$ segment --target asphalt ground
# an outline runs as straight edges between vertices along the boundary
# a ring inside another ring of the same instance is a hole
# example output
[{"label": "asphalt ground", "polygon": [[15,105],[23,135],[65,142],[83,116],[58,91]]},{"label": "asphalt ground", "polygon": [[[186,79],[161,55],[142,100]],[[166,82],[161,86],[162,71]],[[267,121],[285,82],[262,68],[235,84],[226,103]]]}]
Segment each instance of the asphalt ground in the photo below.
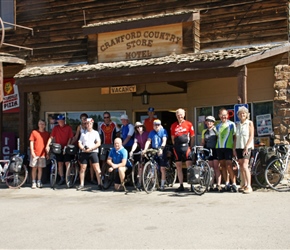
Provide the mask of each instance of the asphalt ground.
[{"label": "asphalt ground", "polygon": [[162,192],[156,191],[150,194],[144,192],[134,192],[130,186],[127,196],[124,192],[104,191],[98,191],[94,185],[87,185],[85,190],[76,192],[75,188],[68,189],[62,186],[53,190],[47,185],[41,189],[32,189],[28,186],[15,190],[7,188],[4,184],[0,184],[1,234],[0,249],[290,249],[290,193],[281,193],[265,190],[258,190],[250,194],[232,193],[206,193],[200,197],[187,190],[182,193],[175,193],[173,188],[169,188]]}]

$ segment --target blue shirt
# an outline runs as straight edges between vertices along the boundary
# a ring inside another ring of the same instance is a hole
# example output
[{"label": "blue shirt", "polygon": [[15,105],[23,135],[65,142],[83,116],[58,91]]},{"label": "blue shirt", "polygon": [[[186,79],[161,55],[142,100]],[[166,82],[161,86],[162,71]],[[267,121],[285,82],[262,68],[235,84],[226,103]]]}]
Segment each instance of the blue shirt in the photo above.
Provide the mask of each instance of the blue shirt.
[{"label": "blue shirt", "polygon": [[134,143],[134,126],[132,124],[128,124],[126,125],[122,125],[121,130],[121,137],[123,142],[127,137],[129,134],[131,137],[128,142],[123,146],[128,147],[129,147],[133,145]]},{"label": "blue shirt", "polygon": [[110,158],[112,158],[112,162],[115,164],[117,164],[121,163],[123,159],[126,159],[127,163],[126,161],[126,166],[128,167],[132,167],[132,166],[129,160],[128,159],[128,154],[127,150],[123,147],[122,147],[118,150],[117,150],[114,148],[111,149],[109,155]]},{"label": "blue shirt", "polygon": [[165,137],[167,138],[168,136],[167,132],[164,128],[162,128],[157,132],[154,130],[153,130],[149,133],[148,138],[152,139],[151,140],[151,147],[156,149],[161,147],[163,138]]}]

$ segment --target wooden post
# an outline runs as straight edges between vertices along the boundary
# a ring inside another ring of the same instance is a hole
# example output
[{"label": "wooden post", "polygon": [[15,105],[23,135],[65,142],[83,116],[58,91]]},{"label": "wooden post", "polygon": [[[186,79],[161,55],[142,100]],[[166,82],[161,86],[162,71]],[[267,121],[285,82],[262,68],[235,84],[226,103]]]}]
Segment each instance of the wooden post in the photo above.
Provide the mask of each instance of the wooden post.
[{"label": "wooden post", "polygon": [[241,103],[247,103],[247,67],[245,66],[243,66],[238,74],[238,102]]},{"label": "wooden post", "polygon": [[20,147],[20,152],[26,154],[27,152],[28,144],[27,127],[28,129],[27,122],[27,93],[24,92],[20,86],[18,87],[19,93],[20,103],[19,122],[19,129]]}]

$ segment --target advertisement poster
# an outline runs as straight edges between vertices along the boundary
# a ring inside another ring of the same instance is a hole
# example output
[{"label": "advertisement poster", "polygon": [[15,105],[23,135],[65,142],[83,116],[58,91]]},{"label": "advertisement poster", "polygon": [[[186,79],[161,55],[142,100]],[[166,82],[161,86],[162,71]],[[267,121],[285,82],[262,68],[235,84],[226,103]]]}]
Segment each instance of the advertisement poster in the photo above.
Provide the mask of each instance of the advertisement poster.
[{"label": "advertisement poster", "polygon": [[3,100],[3,112],[6,113],[14,113],[19,112],[19,97],[18,88],[16,84],[14,79],[4,79],[3,84],[3,95],[4,93]]},{"label": "advertisement poster", "polygon": [[266,114],[262,115],[258,115],[256,116],[257,132],[258,136],[269,135],[273,132],[272,127],[272,123],[271,114]]}]

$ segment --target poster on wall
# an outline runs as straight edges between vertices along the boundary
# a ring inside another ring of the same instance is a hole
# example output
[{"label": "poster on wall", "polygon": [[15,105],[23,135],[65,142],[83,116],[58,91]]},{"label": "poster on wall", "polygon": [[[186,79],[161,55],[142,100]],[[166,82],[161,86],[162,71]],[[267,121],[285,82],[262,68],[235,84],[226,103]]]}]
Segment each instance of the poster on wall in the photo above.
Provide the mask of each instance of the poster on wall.
[{"label": "poster on wall", "polygon": [[[80,115],[85,112],[88,116],[88,117],[93,118],[94,122],[94,130],[98,130],[99,125],[103,122],[103,113],[106,111],[74,111],[70,112],[46,112],[45,115],[47,124],[47,129],[50,133],[55,125],[57,125],[57,121],[56,118],[59,114],[63,114],[66,118],[66,124],[70,125],[71,126],[74,133],[76,132],[77,126],[81,124]],[[119,126],[121,126],[121,122],[120,118],[122,114],[126,114],[125,110],[117,110],[110,111],[110,110],[106,112],[109,112],[111,116],[111,120],[117,124]]]},{"label": "poster on wall", "polygon": [[3,113],[14,113],[19,112],[20,108],[19,107],[19,94],[17,85],[15,83],[15,79],[11,78],[12,79],[4,79],[3,82],[3,104],[2,102]]},{"label": "poster on wall", "polygon": [[258,136],[269,135],[273,132],[272,127],[272,123],[271,114],[266,114],[262,115],[258,115],[256,116],[257,132]]}]

